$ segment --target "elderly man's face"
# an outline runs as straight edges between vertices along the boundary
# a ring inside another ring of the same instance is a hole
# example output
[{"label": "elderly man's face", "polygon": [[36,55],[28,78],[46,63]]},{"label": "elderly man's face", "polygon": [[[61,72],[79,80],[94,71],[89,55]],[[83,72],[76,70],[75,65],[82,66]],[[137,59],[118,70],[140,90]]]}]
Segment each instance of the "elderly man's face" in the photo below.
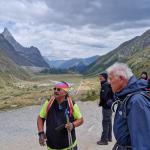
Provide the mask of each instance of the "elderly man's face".
[{"label": "elderly man's face", "polygon": [[109,82],[112,88],[112,91],[115,93],[120,91],[124,86],[125,81],[124,78],[120,77],[116,77],[112,72],[109,74]]}]

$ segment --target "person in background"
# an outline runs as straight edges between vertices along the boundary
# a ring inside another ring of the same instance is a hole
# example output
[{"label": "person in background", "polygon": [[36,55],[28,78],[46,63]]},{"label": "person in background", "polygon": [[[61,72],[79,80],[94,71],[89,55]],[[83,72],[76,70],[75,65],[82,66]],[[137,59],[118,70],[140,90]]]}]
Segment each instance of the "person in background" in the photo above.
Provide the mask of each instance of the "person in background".
[{"label": "person in background", "polygon": [[150,92],[150,77],[148,80],[148,88],[147,88]]},{"label": "person in background", "polygon": [[100,99],[99,106],[103,107],[102,108],[102,129],[103,129],[101,137],[99,141],[97,141],[97,144],[100,145],[108,145],[108,141],[111,142],[112,140],[112,115],[111,106],[113,102],[113,93],[111,87],[108,83],[107,80],[108,76],[107,73],[101,73],[100,75],[99,73],[99,78],[101,87],[100,92]]},{"label": "person in background", "polygon": [[148,85],[147,89],[150,90],[150,78],[148,78],[148,73],[144,71],[144,72],[141,73],[141,75],[140,79],[142,79],[147,80],[148,84]]},{"label": "person in background", "polygon": [[148,76],[147,72],[143,71],[141,74],[140,79],[148,80]]},{"label": "person in background", "polygon": [[150,146],[149,142],[150,136],[150,99],[148,95],[144,94],[146,91],[148,85],[147,84],[147,80],[137,80],[135,76],[133,75],[132,71],[126,64],[122,63],[115,63],[115,64],[108,68],[107,71],[109,79],[109,82],[115,95],[116,100],[113,105],[112,107],[113,109],[116,103],[117,105],[116,113],[115,115],[113,128],[114,130],[114,135],[116,139],[117,142],[114,146],[113,150],[150,150]]},{"label": "person in background", "polygon": [[[73,150],[77,150],[77,143],[76,139],[75,128],[83,124],[83,118],[80,112],[78,105],[73,101],[72,100],[68,93],[69,87],[69,85],[65,82],[60,82],[55,85],[53,91],[54,89],[54,96],[52,96],[50,100],[46,100],[39,114],[37,121],[38,132],[39,138],[39,145],[44,146],[46,141],[48,150],[54,150],[52,149],[63,150],[67,150],[71,149]],[[44,124],[46,121],[46,135],[44,129]]]}]

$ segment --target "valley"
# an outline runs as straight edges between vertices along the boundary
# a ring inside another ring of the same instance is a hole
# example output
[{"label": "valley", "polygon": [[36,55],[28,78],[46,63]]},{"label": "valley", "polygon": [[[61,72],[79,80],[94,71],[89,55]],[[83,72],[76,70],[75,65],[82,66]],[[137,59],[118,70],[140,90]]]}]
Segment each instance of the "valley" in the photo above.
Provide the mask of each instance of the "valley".
[{"label": "valley", "polygon": [[98,98],[99,90],[99,84],[98,79],[97,77],[93,78],[85,78],[81,75],[77,74],[59,74],[55,75],[34,75],[29,79],[31,80],[22,80],[17,78],[13,78],[11,81],[9,77],[5,82],[1,77],[0,83],[1,81],[0,92],[0,110],[14,109],[15,108],[27,106],[32,105],[38,105],[44,102],[45,99],[50,97],[53,93],[53,85],[59,81],[64,81],[68,82],[71,86],[69,94],[76,100],[86,101],[87,100],[94,100]]}]

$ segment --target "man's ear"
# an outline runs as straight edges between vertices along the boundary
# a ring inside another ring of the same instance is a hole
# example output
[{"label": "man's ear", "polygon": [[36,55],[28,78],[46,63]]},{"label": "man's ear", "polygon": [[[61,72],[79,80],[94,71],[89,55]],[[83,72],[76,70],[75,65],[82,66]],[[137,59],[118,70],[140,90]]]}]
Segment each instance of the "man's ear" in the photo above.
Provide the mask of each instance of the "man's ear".
[{"label": "man's ear", "polygon": [[127,85],[128,81],[124,76],[120,76],[120,81],[121,79],[122,83]]},{"label": "man's ear", "polygon": [[125,80],[125,77],[124,76],[120,76],[118,77],[122,80]]}]

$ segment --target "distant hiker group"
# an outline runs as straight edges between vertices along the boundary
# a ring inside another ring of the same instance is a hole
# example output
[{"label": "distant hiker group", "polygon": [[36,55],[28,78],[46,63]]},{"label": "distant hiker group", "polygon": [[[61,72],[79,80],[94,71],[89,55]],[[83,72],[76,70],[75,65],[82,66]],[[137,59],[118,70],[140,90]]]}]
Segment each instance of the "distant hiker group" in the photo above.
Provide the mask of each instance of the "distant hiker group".
[{"label": "distant hiker group", "polygon": [[[100,138],[97,142],[98,145],[108,145],[112,140],[112,112],[115,112],[113,127],[114,137],[115,135],[116,142],[112,150],[150,150],[150,146],[149,142],[150,136],[150,80],[148,76],[147,72],[142,72],[140,78],[137,80],[132,71],[126,64],[122,63],[116,63],[111,66],[104,72],[99,74],[100,88],[100,99],[99,106],[102,107],[102,132]],[[48,150],[78,150],[76,138],[75,128],[83,124],[83,118],[81,114],[80,110],[77,104],[73,101],[68,92],[69,88],[69,84],[63,81],[54,85],[54,94],[51,98],[46,100],[39,114],[37,121],[39,140],[40,145],[47,145]],[[44,124],[46,121],[46,134],[44,131]]]}]

